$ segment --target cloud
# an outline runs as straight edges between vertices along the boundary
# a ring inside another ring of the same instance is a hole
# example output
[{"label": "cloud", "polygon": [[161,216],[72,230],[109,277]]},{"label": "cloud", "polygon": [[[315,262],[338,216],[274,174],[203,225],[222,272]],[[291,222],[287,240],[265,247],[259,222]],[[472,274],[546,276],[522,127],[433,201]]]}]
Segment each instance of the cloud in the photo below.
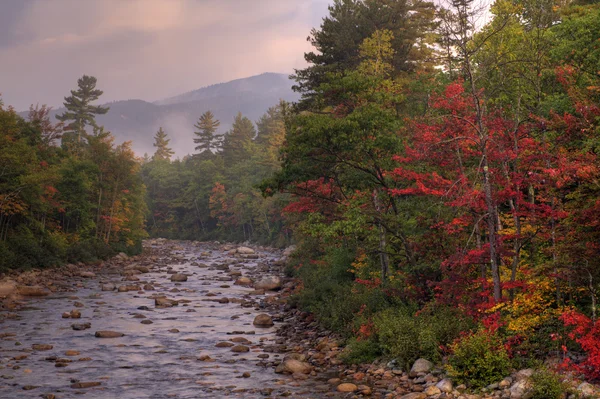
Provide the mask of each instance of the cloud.
[{"label": "cloud", "polygon": [[303,53],[310,48],[305,37],[327,12],[325,0],[176,0],[22,0],[21,7],[0,5],[1,16],[6,6],[13,23],[0,25],[0,66],[0,89],[6,103],[23,109],[36,102],[57,106],[83,73],[97,76],[105,101],[134,98],[155,100],[215,83],[269,71],[288,73],[304,64]]}]

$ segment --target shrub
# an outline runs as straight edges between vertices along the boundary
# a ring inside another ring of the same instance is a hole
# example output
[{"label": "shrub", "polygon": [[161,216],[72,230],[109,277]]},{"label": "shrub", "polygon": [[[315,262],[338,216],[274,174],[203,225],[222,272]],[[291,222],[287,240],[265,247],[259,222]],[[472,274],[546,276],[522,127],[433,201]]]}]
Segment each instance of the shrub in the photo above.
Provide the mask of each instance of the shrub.
[{"label": "shrub", "polygon": [[586,354],[586,358],[579,364],[571,365],[578,371],[583,372],[588,379],[596,381],[600,381],[600,321],[590,319],[589,317],[573,309],[562,314],[560,318],[564,322],[565,326],[571,329],[567,336],[576,342]]},{"label": "shrub", "polygon": [[511,367],[511,363],[507,352],[502,341],[496,333],[493,334],[488,331],[480,330],[477,332],[463,337],[451,346],[452,353],[449,358],[448,363],[448,371],[451,376],[461,383],[467,383],[473,387],[480,388],[499,381],[507,375]]},{"label": "shrub", "polygon": [[415,315],[416,307],[404,305],[384,310],[374,317],[374,326],[379,344],[384,354],[395,359],[402,367],[409,368],[415,360],[422,357],[434,361],[441,360],[443,347],[449,344],[457,338],[463,332],[472,329],[472,322],[457,310],[447,307],[426,307]]},{"label": "shrub", "polygon": [[377,342],[376,342],[371,339],[359,339],[353,338],[348,341],[347,345],[341,355],[341,360],[349,364],[354,364],[369,363],[382,355],[381,349]]},{"label": "shrub", "polygon": [[552,372],[546,369],[541,369],[532,374],[532,382],[531,399],[560,399],[567,390],[565,385],[561,380],[559,376]]}]

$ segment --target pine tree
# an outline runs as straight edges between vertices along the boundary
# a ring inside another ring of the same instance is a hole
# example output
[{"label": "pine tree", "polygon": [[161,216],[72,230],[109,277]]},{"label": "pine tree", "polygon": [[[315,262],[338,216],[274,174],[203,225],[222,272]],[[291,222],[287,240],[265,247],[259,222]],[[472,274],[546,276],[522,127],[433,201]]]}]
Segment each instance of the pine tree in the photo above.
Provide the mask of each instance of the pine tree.
[{"label": "pine tree", "polygon": [[170,139],[167,139],[167,135],[164,131],[161,126],[154,137],[155,141],[153,145],[157,149],[152,157],[153,160],[165,160],[170,161],[171,156],[175,153],[168,146]]},{"label": "pine tree", "polygon": [[108,113],[109,107],[95,106],[90,104],[97,100],[103,93],[103,91],[95,88],[97,80],[95,77],[84,75],[77,81],[78,86],[78,90],[71,90],[71,96],[65,97],[64,104],[66,111],[55,117],[62,122],[66,122],[65,131],[63,135],[63,143],[74,142],[81,143],[81,138],[86,136],[86,126],[97,127],[95,119],[95,115],[102,115]]},{"label": "pine tree", "polygon": [[355,69],[361,62],[360,45],[377,30],[391,32],[393,53],[391,59],[392,75],[399,75],[421,70],[431,70],[434,66],[431,62],[433,49],[431,41],[435,27],[435,6],[433,2],[418,0],[335,0],[329,7],[329,15],[323,19],[320,28],[312,30],[308,40],[316,50],[303,54],[308,66],[303,69],[297,69],[292,77],[297,82],[293,89],[303,95],[299,105],[303,108],[317,108],[323,104],[317,102],[316,90],[321,84],[329,83],[335,74]]},{"label": "pine tree", "polygon": [[241,161],[249,156],[247,148],[256,135],[256,131],[254,125],[248,118],[243,116],[240,111],[236,116],[231,129],[225,136],[223,146],[223,157],[226,165],[232,165]]},{"label": "pine tree", "polygon": [[210,110],[203,113],[194,127],[198,130],[193,133],[198,137],[194,137],[194,143],[199,145],[197,145],[194,150],[200,153],[210,152],[212,147],[215,145],[215,133],[220,125],[220,121],[214,118],[214,116]]}]

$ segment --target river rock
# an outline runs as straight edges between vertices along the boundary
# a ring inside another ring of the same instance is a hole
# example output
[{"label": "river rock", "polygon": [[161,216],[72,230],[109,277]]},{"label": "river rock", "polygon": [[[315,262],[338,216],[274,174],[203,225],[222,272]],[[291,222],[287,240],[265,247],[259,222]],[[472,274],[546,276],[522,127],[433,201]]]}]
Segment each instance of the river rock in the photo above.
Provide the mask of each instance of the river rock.
[{"label": "river rock", "polygon": [[276,367],[275,372],[278,373],[293,374],[297,373],[308,374],[312,371],[312,367],[308,363],[299,361],[294,359],[286,359]]},{"label": "river rock", "polygon": [[140,291],[140,286],[136,285],[124,285],[118,287],[118,292],[123,292],[136,291]]},{"label": "river rock", "polygon": [[498,385],[500,389],[504,389],[510,387],[513,381],[514,380],[510,377],[506,377],[501,382],[500,381]]},{"label": "river rock", "polygon": [[517,372],[515,376],[515,379],[518,381],[528,379],[534,374],[534,370],[530,368],[526,369],[523,369]]},{"label": "river rock", "polygon": [[72,324],[71,327],[73,330],[78,331],[85,330],[91,328],[91,323],[83,323],[79,324]]},{"label": "river rock", "polygon": [[280,277],[276,276],[269,276],[262,279],[254,284],[254,288],[257,290],[276,290],[281,288],[282,286],[282,281]]},{"label": "river rock", "polygon": [[255,254],[255,252],[253,249],[246,247],[238,247],[236,251],[239,254],[247,254],[247,255],[251,254]]},{"label": "river rock", "polygon": [[240,277],[235,281],[234,285],[247,286],[249,286],[253,284],[253,282],[250,278],[246,277]]},{"label": "river rock", "polygon": [[176,306],[178,305],[178,301],[166,298],[167,297],[157,297],[159,298],[155,298],[155,305],[156,307],[165,308]]},{"label": "river rock", "polygon": [[71,386],[69,387],[76,389],[89,388],[99,386],[101,385],[101,382],[79,382],[77,383],[71,384]]},{"label": "river rock", "polygon": [[438,382],[435,386],[442,392],[447,393],[451,393],[453,390],[453,384],[451,380],[445,378]]},{"label": "river rock", "polygon": [[216,344],[215,347],[222,348],[227,348],[235,346],[235,344],[231,342],[225,341],[224,341]]},{"label": "river rock", "polygon": [[186,282],[188,278],[188,276],[183,274],[176,273],[171,276],[171,281],[174,282]]},{"label": "river rock", "polygon": [[524,397],[531,387],[531,381],[527,378],[522,379],[518,380],[509,388],[510,394],[510,399],[520,399]]},{"label": "river rock", "polygon": [[590,397],[594,395],[595,393],[594,387],[591,383],[583,382],[577,387],[577,391],[581,393],[582,395],[586,397]]},{"label": "river rock", "polygon": [[337,386],[337,391],[342,392],[354,392],[358,390],[358,389],[357,385],[350,383],[343,383]]},{"label": "river rock", "polygon": [[415,361],[411,369],[411,373],[427,373],[432,369],[433,365],[433,363],[425,359],[422,359],[422,358]]},{"label": "river rock", "polygon": [[398,398],[401,399],[426,399],[427,397],[427,395],[425,393],[421,392],[413,392],[400,397]]},{"label": "river rock", "polygon": [[231,351],[237,353],[242,353],[249,352],[249,347],[242,345],[236,345],[231,348]]},{"label": "river rock", "polygon": [[90,271],[83,271],[79,273],[80,278],[81,277],[88,278],[92,278],[96,277],[96,274]]},{"label": "river rock", "polygon": [[43,288],[39,286],[18,286],[17,289],[18,294],[23,295],[21,296],[37,297],[46,296],[50,293]]},{"label": "river rock", "polygon": [[434,385],[427,387],[424,391],[424,393],[428,396],[432,396],[441,394],[441,390],[436,386],[432,386]]},{"label": "river rock", "polygon": [[291,256],[296,250],[298,248],[294,245],[292,245],[288,247],[283,251],[283,255],[287,257]]},{"label": "river rock", "polygon": [[45,351],[53,349],[53,346],[48,344],[33,344],[32,347],[33,350],[40,351]]},{"label": "river rock", "polygon": [[79,310],[73,309],[69,314],[71,319],[77,319],[81,318],[81,312]]},{"label": "river rock", "polygon": [[98,331],[95,333],[95,337],[100,338],[116,338],[123,337],[125,334],[119,332],[113,331],[103,330],[105,331]]},{"label": "river rock", "polygon": [[4,281],[0,282],[0,298],[4,298],[9,296],[17,292],[17,286],[15,282],[10,280],[6,281]]},{"label": "river rock", "polygon": [[76,356],[80,355],[80,352],[78,351],[72,350],[68,350],[65,352],[65,356],[70,356],[68,357]]},{"label": "river rock", "polygon": [[253,324],[257,327],[272,327],[274,324],[272,318],[268,315],[263,313],[256,316],[253,322]]}]

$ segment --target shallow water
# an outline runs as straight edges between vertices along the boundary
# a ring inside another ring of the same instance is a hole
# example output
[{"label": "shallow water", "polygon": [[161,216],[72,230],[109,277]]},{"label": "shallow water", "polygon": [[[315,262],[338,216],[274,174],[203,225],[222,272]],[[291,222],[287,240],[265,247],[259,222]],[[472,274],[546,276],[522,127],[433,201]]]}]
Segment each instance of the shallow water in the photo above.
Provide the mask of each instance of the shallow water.
[{"label": "shallow water", "polygon": [[[312,397],[309,389],[287,385],[292,379],[274,373],[258,356],[265,353],[262,346],[274,343],[277,324],[271,328],[257,328],[252,325],[253,318],[262,311],[253,307],[243,307],[234,299],[262,301],[266,296],[248,296],[252,289],[233,285],[234,280],[226,281],[231,271],[241,271],[244,276],[256,275],[259,262],[264,268],[277,258],[275,254],[262,252],[259,259],[231,265],[228,271],[211,267],[233,261],[224,252],[213,249],[208,257],[200,254],[211,249],[205,246],[179,243],[157,259],[150,273],[139,274],[140,281],[127,282],[118,274],[100,274],[94,279],[76,278],[71,283],[82,285],[76,292],[55,294],[45,298],[28,300],[27,308],[18,311],[18,319],[5,319],[0,325],[0,372],[0,399],[30,398],[53,392],[57,398],[87,397],[125,399],[159,398],[263,398],[269,394],[263,389],[272,388],[274,397],[283,394],[306,398]],[[131,292],[101,292],[100,283],[112,282],[117,285],[151,283],[157,291]],[[215,348],[218,342],[229,340],[235,337],[243,337],[251,341],[250,352],[238,354],[227,348]],[[153,296],[160,293],[171,299],[191,301],[175,307],[163,309],[155,308]],[[93,336],[97,330],[110,330],[126,333],[122,338],[102,339]],[[169,269],[189,275],[187,282],[175,283],[170,281]],[[66,367],[56,367],[54,360],[44,360],[53,356],[72,360]],[[81,310],[81,319],[63,319],[61,315],[74,309]],[[93,382],[102,384],[86,389],[70,387],[74,382]],[[75,332],[70,325],[75,323],[91,323],[91,329]],[[45,351],[34,351],[31,344],[51,344],[53,349]],[[80,351],[79,356],[64,356],[67,350]],[[225,297],[234,300],[227,303],[218,303],[213,300]],[[199,361],[199,357],[209,355],[214,361]],[[283,356],[269,352],[269,361]],[[209,266],[202,268],[191,264],[198,261]],[[81,302],[84,307],[74,308],[74,302]],[[140,322],[149,319],[154,323],[146,325]],[[249,378],[241,377],[244,372],[251,373]],[[28,358],[13,360],[23,354]],[[147,318],[134,318],[137,313]],[[28,386],[37,387],[30,390],[23,390]],[[168,332],[176,328],[180,332]],[[180,292],[171,292],[175,287]]]}]

